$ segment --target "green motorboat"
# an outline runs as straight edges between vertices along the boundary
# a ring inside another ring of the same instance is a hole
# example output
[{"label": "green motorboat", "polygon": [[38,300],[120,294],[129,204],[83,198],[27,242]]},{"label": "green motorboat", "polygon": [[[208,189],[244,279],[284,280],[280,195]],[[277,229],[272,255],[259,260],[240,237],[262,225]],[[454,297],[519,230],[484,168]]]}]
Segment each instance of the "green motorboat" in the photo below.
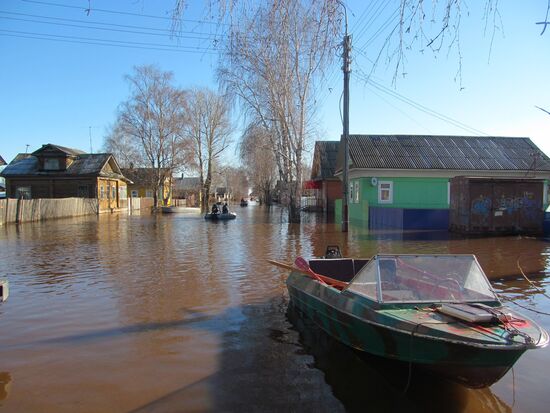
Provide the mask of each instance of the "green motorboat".
[{"label": "green motorboat", "polygon": [[300,258],[296,259],[296,266],[287,279],[291,305],[336,339],[359,351],[410,363],[474,388],[486,387],[499,380],[512,366],[526,350],[545,347],[549,340],[547,332],[530,319],[515,312],[503,305],[494,291],[474,255],[379,255],[368,260],[340,259],[315,259],[308,262]]}]

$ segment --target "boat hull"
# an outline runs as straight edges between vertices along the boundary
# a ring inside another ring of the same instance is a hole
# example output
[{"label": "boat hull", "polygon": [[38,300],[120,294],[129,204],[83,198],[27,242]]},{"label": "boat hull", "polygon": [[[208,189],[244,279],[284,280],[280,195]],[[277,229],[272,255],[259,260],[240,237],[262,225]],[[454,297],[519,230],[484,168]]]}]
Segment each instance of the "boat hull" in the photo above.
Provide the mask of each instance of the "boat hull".
[{"label": "boat hull", "polygon": [[528,347],[519,345],[512,346],[476,345],[460,340],[446,340],[426,335],[421,328],[408,330],[393,318],[386,318],[378,312],[370,311],[337,290],[323,286],[319,283],[301,275],[291,274],[287,282],[292,305],[332,337],[345,344],[359,351],[396,360],[413,363],[425,369],[472,388],[487,387],[500,379],[512,366]]},{"label": "boat hull", "polygon": [[217,214],[215,214],[207,213],[204,218],[207,220],[214,220],[212,221],[221,220],[231,220],[236,218],[236,214],[232,213],[223,214],[225,213]]}]

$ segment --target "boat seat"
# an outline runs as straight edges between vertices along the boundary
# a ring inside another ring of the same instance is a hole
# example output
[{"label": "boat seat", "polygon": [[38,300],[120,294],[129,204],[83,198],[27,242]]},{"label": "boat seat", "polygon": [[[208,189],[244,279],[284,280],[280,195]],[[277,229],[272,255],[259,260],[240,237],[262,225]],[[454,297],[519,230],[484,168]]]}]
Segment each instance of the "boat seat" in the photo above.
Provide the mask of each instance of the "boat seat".
[{"label": "boat seat", "polygon": [[354,276],[354,259],[313,259],[309,261],[309,265],[312,270],[317,273],[340,281],[349,282]]}]

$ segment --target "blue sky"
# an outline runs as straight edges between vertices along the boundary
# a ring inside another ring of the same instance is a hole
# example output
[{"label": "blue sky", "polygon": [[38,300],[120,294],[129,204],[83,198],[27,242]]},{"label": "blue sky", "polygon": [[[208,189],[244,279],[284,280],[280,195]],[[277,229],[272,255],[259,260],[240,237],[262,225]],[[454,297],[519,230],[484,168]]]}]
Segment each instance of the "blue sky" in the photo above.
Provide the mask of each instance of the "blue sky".
[{"label": "blue sky", "polygon": [[[54,143],[89,151],[91,134],[93,152],[100,150],[107,126],[115,120],[117,106],[129,95],[124,78],[136,64],[157,64],[161,69],[173,71],[178,85],[185,88],[197,86],[217,87],[215,79],[216,55],[211,49],[212,41],[186,38],[179,43],[169,37],[170,20],[145,16],[167,16],[174,1],[130,0],[90,0],[92,10],[88,16],[83,9],[88,7],[88,0],[3,0],[0,4],[0,48],[2,59],[0,67],[0,155],[9,162],[17,153],[37,150],[43,143]],[[458,64],[456,50],[435,55],[429,51],[419,52],[420,46],[415,44],[406,54],[405,76],[399,75],[396,84],[392,83],[393,64],[381,59],[372,77],[380,86],[366,85],[363,79],[371,70],[387,30],[372,38],[397,8],[398,0],[375,0],[368,2],[348,1],[349,26],[353,39],[351,90],[350,133],[469,135],[484,133],[499,136],[528,136],[550,156],[550,116],[534,106],[550,109],[550,29],[541,37],[541,26],[534,24],[545,19],[547,0],[524,2],[509,0],[498,2],[503,24],[491,44],[492,24],[486,30],[481,2],[471,2],[462,19],[461,51],[462,55],[462,83],[455,80]],[[340,63],[336,61],[321,89],[318,123],[319,138],[330,140],[338,139],[342,130],[339,107],[342,84]],[[216,26],[197,22],[186,22],[185,29],[193,37],[204,37],[217,31]],[[186,12],[186,18],[202,20],[201,8],[204,2],[195,0]],[[403,102],[405,98],[440,114],[434,117]],[[113,44],[117,40],[117,46],[96,45],[100,40]]]}]

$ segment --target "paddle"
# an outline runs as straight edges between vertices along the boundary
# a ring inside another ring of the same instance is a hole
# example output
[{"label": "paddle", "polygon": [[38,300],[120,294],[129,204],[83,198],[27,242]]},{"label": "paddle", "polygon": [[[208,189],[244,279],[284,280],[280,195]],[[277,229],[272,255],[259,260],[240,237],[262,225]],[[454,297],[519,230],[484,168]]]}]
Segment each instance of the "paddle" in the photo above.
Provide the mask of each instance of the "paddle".
[{"label": "paddle", "polygon": [[307,261],[302,257],[297,257],[295,260],[295,265],[301,270],[308,274],[313,278],[321,282],[322,283],[327,284],[325,280],[322,279],[320,275],[314,272],[310,267]]},{"label": "paddle", "polygon": [[348,283],[327,277],[316,273],[311,269],[305,260],[305,268],[302,262],[302,268],[285,263],[273,260],[267,259],[270,264],[292,271],[300,272],[309,276],[323,283],[334,287],[341,290],[347,287]]}]

